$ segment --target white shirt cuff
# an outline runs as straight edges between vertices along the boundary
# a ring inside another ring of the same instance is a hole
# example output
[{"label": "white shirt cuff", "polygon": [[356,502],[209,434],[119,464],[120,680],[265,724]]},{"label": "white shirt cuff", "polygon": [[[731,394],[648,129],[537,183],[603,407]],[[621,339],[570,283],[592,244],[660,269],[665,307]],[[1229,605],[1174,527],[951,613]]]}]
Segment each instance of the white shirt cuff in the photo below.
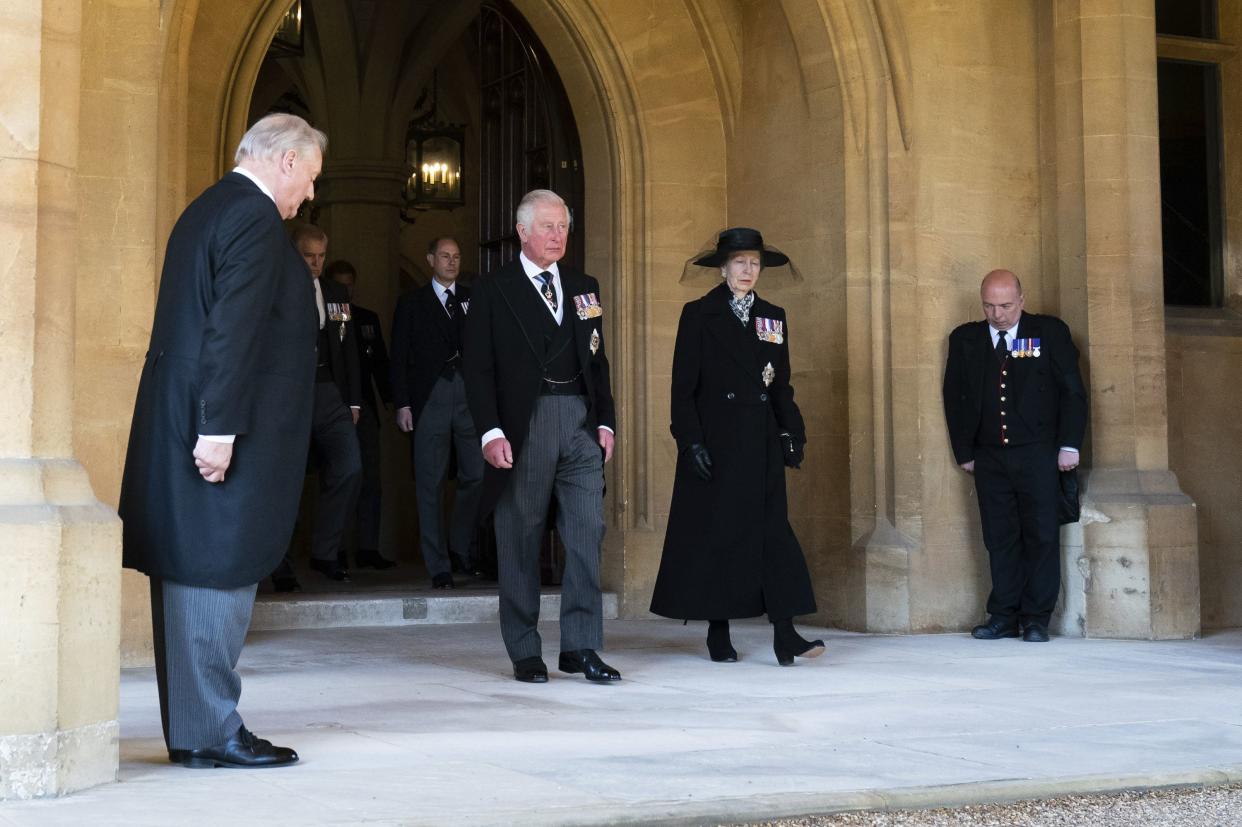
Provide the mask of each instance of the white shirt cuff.
[{"label": "white shirt cuff", "polygon": [[212,442],[228,444],[233,444],[235,441],[235,435],[209,435],[199,434],[199,438]]},{"label": "white shirt cuff", "polygon": [[350,405],[349,407],[353,410],[359,410],[361,406],[359,405]]},{"label": "white shirt cuff", "polygon": [[1079,449],[1067,446],[1063,446],[1059,450],[1075,453],[1080,453]]},{"label": "white shirt cuff", "polygon": [[604,425],[597,426],[598,430],[605,430],[615,435],[614,429]]},{"label": "white shirt cuff", "polygon": [[482,434],[481,443],[481,447],[485,447],[490,442],[496,439],[504,438],[503,430],[499,428],[494,428]]}]

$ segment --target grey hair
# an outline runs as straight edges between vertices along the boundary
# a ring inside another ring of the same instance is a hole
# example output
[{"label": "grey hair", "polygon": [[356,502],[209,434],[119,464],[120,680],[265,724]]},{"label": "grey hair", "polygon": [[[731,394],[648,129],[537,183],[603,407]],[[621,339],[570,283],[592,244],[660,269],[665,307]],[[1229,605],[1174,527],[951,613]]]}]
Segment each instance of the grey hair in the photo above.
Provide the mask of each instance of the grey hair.
[{"label": "grey hair", "polygon": [[520,200],[515,212],[515,223],[529,227],[533,219],[536,205],[541,204],[547,204],[558,205],[564,208],[568,218],[569,214],[569,209],[564,199],[552,190],[544,189],[537,189],[529,192]]},{"label": "grey hair", "polygon": [[265,116],[250,127],[241,140],[235,154],[235,163],[239,164],[248,159],[259,161],[275,160],[290,150],[302,153],[314,148],[318,149],[321,155],[326,152],[328,141],[325,133],[313,127],[296,114],[274,113]]}]

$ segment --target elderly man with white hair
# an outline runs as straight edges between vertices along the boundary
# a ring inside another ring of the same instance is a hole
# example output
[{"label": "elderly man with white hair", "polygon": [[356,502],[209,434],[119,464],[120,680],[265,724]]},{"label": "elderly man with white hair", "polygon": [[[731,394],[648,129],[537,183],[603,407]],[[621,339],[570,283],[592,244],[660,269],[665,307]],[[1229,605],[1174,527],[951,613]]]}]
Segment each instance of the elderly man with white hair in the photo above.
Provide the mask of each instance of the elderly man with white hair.
[{"label": "elderly man with white hair", "polygon": [[560,611],[560,672],[583,674],[588,681],[604,683],[620,680],[620,673],[603,662],[595,651],[603,645],[602,598],[598,579],[603,532],[603,464],[613,455],[615,415],[603,335],[604,306],[597,280],[558,263],[566,251],[571,218],[563,200],[551,190],[534,190],[524,197],[516,209],[516,229],[522,245],[518,258],[476,283],[464,335],[463,366],[468,402],[486,463],[481,514],[495,504],[501,632],[517,681],[540,683],[549,680],[537,626],[540,598],[539,551],[551,499],[557,499],[556,526],[566,552]]},{"label": "elderly man with white hair", "polygon": [[292,534],[308,451],[316,359],[317,310],[305,263],[282,227],[313,194],[328,140],[297,116],[279,114],[262,118],[244,136],[235,154],[236,168],[190,203],[176,223],[168,242],[149,347],[138,388],[119,505],[124,525],[124,564],[150,576],[154,647],[163,727],[170,760],[191,767],[271,767],[297,762],[296,752],[252,735],[236,710],[242,684],[235,670],[249,623],[258,581],[276,567]]}]

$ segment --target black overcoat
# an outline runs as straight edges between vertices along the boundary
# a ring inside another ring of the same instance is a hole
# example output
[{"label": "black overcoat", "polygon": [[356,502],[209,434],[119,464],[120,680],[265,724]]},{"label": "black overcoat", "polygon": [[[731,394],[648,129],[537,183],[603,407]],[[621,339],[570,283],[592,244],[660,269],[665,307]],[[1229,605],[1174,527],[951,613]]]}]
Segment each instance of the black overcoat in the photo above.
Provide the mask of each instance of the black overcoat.
[{"label": "black overcoat", "polygon": [[[730,292],[723,283],[702,298],[685,305],[679,323],[673,360],[671,429],[679,450],[674,487],[662,558],[650,610],[671,618],[710,620],[768,615],[776,620],[811,613],[817,610],[805,558],[788,520],[785,476],[780,435],[784,431],[805,443],[805,427],[791,387],[787,324],[780,343],[759,340],[755,320],[770,319],[785,323],[786,312],[756,295],[748,324],[741,323],[729,305]],[[685,449],[696,442],[706,445],[713,464],[711,481],[700,480]]]},{"label": "black overcoat", "polygon": [[[308,268],[285,232],[276,205],[244,176],[231,172],[188,205],[169,237],[151,337],[137,393],[119,504],[123,528],[124,565],[158,578],[193,586],[236,588],[258,582],[278,565],[291,537],[305,472],[311,422],[318,317]],[[236,435],[232,461],[224,482],[215,484],[202,480],[192,456],[198,435]]]},{"label": "black overcoat", "polygon": [[[540,324],[549,311],[523,270],[520,259],[515,259],[493,273],[480,278],[475,284],[464,334],[463,357],[467,399],[478,436],[500,427],[511,444],[515,463],[526,441],[530,419],[547,374]],[[604,343],[603,316],[585,316],[576,310],[574,298],[592,294],[603,303],[597,279],[562,265],[558,266],[567,324],[573,324],[573,333],[586,390],[587,415],[583,426],[594,434],[599,425],[616,430],[615,410],[610,381],[610,371]],[[491,512],[508,482],[510,472],[486,464],[479,516]]]}]

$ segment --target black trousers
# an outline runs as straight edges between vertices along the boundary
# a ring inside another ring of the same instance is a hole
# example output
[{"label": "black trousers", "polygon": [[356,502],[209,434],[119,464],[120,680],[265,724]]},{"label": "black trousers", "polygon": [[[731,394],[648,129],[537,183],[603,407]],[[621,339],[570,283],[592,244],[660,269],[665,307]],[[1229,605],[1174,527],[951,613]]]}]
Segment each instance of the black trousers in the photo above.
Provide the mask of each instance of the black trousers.
[{"label": "black trousers", "polygon": [[1002,618],[1015,618],[1022,623],[1033,621],[1047,625],[1059,595],[1061,570],[1057,508],[1059,485],[1056,446],[1036,443],[1014,447],[976,447],[974,474],[985,545],[988,551],[992,578],[992,589],[987,602],[987,613]]}]

